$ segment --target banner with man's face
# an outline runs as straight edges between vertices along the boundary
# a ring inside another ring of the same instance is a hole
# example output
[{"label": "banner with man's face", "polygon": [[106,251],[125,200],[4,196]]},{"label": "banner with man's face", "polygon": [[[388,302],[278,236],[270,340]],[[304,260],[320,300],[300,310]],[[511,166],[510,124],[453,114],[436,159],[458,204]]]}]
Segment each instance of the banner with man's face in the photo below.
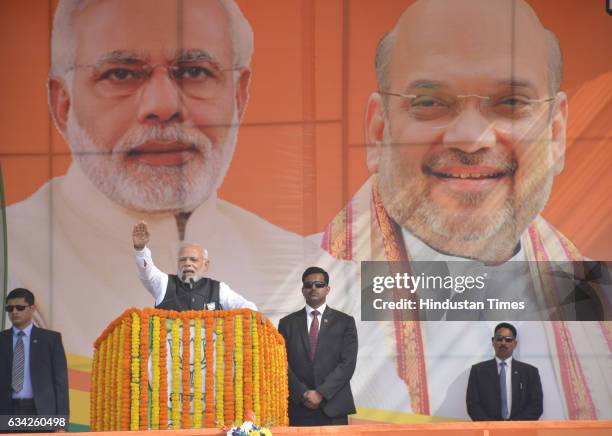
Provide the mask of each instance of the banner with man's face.
[{"label": "banner with man's face", "polygon": [[[528,0],[531,9],[518,2],[501,1],[487,14],[468,11],[477,2],[470,0],[462,11],[451,1],[294,0],[228,1],[198,0],[62,1],[56,18],[57,0],[4,0],[0,6],[3,98],[0,113],[4,133],[0,148],[7,212],[8,286],[26,286],[36,294],[39,324],[62,332],[69,358],[73,422],[87,426],[90,360],[93,341],[125,308],[153,306],[153,300],[137,279],[130,238],[132,225],[143,219],[150,225],[152,257],[163,272],[176,273],[176,251],[181,240],[201,243],[210,253],[209,275],[230,285],[275,320],[302,307],[300,273],[314,261],[329,269],[362,260],[403,260],[372,253],[390,246],[371,223],[389,219],[409,257],[416,257],[411,238],[436,252],[494,263],[525,252],[521,260],[612,260],[611,175],[607,163],[612,160],[612,58],[608,57],[612,26],[603,2]],[[490,355],[491,323],[484,322],[477,332],[463,336],[461,329],[440,323],[409,334],[446,336],[450,341],[420,348],[429,377],[427,385],[409,382],[394,369],[407,348],[391,342],[387,349],[389,380],[403,389],[379,407],[396,412],[389,419],[398,423],[423,414],[467,419],[464,400],[468,366]],[[358,364],[354,387],[359,419],[376,420],[374,376]],[[359,299],[359,286],[332,272],[330,303],[350,313]],[[569,390],[545,394],[545,419],[584,417],[565,403]],[[606,355],[610,342],[609,325],[588,350],[551,348],[547,356],[575,353]],[[392,338],[394,332],[373,322],[360,325],[363,355],[379,343],[379,329]],[[546,357],[544,386],[562,386],[555,358]],[[460,375],[435,379],[436,363],[460,365]],[[542,222],[556,238],[554,249],[535,243]],[[554,343],[560,333],[543,327],[530,341]],[[420,388],[432,393],[426,408],[413,401]],[[473,342],[467,357],[457,360],[459,340]],[[612,418],[610,407],[593,407],[594,418]],[[592,384],[588,369],[591,362],[582,362],[586,392]],[[377,44],[390,30],[397,29],[382,50]],[[516,350],[528,361],[531,349],[521,343]],[[556,67],[563,70],[558,90],[554,85]],[[334,278],[341,289],[357,289],[334,294]],[[555,52],[554,33],[562,56]],[[594,404],[601,393],[591,392]]]}]

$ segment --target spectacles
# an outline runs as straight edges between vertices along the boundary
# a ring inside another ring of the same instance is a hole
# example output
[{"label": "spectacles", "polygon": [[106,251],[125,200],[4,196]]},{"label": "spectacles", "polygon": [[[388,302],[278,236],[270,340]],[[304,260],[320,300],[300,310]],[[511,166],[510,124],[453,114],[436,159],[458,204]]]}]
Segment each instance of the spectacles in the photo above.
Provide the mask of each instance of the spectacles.
[{"label": "spectacles", "polygon": [[504,336],[498,335],[494,337],[494,339],[496,342],[500,342],[505,341],[506,343],[510,343],[514,341],[515,338],[512,336]]},{"label": "spectacles", "polygon": [[402,109],[406,110],[412,118],[420,122],[426,123],[433,128],[447,128],[464,108],[467,99],[478,99],[478,106],[482,115],[491,121],[495,121],[500,128],[510,129],[518,123],[531,120],[540,115],[539,108],[544,104],[554,101],[557,97],[552,97],[541,99],[534,99],[511,92],[490,96],[483,96],[475,94],[460,95],[438,94],[408,94],[378,91],[383,95],[402,98]]},{"label": "spectacles", "polygon": [[7,313],[12,313],[15,308],[16,310],[20,312],[25,310],[30,305],[7,305],[6,304],[5,309]]},{"label": "spectacles", "polygon": [[94,65],[76,65],[66,71],[83,68],[93,70],[94,87],[105,97],[123,97],[135,94],[150,80],[154,72],[158,68],[164,69],[177,88],[181,90],[185,95],[199,99],[213,99],[220,96],[226,85],[227,79],[224,73],[231,71],[240,71],[242,67],[222,69],[218,67],[215,63],[207,61],[200,61],[168,66],[159,64],[151,65],[143,63],[115,64],[106,65],[102,67]]},{"label": "spectacles", "polygon": [[317,281],[312,282],[308,281],[303,283],[303,289],[319,288],[323,288],[328,285],[327,284],[323,282]]}]

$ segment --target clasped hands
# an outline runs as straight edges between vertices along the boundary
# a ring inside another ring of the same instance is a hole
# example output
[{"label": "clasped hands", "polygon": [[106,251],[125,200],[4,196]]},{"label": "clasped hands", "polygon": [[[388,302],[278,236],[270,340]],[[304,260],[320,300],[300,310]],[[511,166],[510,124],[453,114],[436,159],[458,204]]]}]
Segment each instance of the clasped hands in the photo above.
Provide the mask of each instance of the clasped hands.
[{"label": "clasped hands", "polygon": [[315,390],[307,390],[303,396],[303,404],[307,407],[314,410],[318,408],[323,399],[321,394]]}]

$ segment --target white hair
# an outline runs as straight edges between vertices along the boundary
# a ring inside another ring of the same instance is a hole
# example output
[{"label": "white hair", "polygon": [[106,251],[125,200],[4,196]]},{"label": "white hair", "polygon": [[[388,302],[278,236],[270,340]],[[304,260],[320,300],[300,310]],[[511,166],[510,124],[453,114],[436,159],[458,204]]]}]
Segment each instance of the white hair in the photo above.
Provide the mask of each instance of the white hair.
[{"label": "white hair", "polygon": [[[74,32],[74,15],[98,0],[60,0],[54,16],[51,46],[51,62],[50,77],[63,79],[67,82],[72,81],[66,74],[69,69],[75,65],[76,42]],[[229,31],[232,38],[233,52],[233,68],[250,66],[254,47],[254,40],[252,27],[234,0],[218,0],[227,12],[230,23]]]},{"label": "white hair", "polygon": [[196,247],[200,249],[202,251],[204,260],[208,260],[209,259],[208,255],[208,251],[202,245],[198,243],[186,241],[184,241],[179,244],[177,251],[177,257],[181,250],[186,247]]}]

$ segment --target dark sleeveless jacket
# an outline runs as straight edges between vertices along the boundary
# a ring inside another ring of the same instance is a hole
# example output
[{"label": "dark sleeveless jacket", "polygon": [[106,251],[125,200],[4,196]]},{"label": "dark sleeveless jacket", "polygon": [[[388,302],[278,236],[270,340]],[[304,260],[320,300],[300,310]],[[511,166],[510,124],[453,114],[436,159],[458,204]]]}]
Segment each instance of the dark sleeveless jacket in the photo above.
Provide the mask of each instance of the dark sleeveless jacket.
[{"label": "dark sleeveless jacket", "polygon": [[202,278],[191,285],[183,282],[175,275],[168,275],[168,283],[164,299],[156,308],[162,309],[179,311],[194,310],[221,310],[219,291],[220,282],[206,277]]}]

